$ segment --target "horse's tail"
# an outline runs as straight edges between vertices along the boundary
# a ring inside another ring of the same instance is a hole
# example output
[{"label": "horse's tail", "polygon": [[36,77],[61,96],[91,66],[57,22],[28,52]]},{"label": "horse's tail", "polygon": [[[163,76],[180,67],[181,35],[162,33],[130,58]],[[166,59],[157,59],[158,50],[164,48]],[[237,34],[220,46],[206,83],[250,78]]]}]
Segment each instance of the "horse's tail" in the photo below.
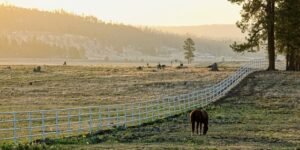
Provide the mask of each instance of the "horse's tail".
[{"label": "horse's tail", "polygon": [[194,110],[192,111],[191,112],[187,114],[188,120],[191,124],[192,122],[192,116],[194,112]]},{"label": "horse's tail", "polygon": [[190,122],[192,123],[192,116],[195,110],[191,111],[191,112],[187,114],[189,121]]}]

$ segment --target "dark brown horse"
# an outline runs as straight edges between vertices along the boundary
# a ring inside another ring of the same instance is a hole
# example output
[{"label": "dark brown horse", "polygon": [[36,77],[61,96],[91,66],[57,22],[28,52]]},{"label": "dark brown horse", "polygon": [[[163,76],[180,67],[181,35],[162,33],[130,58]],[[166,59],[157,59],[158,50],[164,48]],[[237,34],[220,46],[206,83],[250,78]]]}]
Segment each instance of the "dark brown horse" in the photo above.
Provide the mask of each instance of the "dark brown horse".
[{"label": "dark brown horse", "polygon": [[195,123],[196,125],[196,130],[197,134],[199,134],[198,129],[200,124],[200,135],[201,133],[202,128],[202,124],[204,125],[203,130],[203,135],[207,135],[206,134],[208,130],[208,115],[206,111],[202,110],[201,110],[195,109],[197,110],[193,110],[190,114],[190,119],[192,126],[192,134],[194,133],[195,129]]}]

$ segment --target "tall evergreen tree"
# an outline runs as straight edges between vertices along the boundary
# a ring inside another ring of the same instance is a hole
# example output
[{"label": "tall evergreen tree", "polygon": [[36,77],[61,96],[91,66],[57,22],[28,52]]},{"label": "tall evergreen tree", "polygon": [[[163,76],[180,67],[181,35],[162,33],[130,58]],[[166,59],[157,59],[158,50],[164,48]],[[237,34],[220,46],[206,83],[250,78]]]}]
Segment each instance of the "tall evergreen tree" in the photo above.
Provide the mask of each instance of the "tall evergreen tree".
[{"label": "tall evergreen tree", "polygon": [[187,38],[184,42],[184,43],[183,47],[185,51],[184,55],[185,53],[185,59],[187,59],[189,65],[191,62],[192,62],[194,57],[195,57],[194,53],[195,49],[195,45],[194,41],[190,38]]},{"label": "tall evergreen tree", "polygon": [[268,70],[275,70],[275,36],[274,32],[275,18],[275,0],[227,0],[236,4],[241,5],[243,9],[242,8],[241,14],[242,20],[237,22],[237,26],[241,29],[243,33],[247,32],[249,34],[246,38],[246,42],[239,44],[235,41],[231,46],[235,52],[240,52],[249,51],[253,52],[257,51],[267,43],[268,54],[269,64]]},{"label": "tall evergreen tree", "polygon": [[277,42],[276,46],[278,47],[279,52],[280,52],[286,55],[286,70],[293,71],[300,71],[300,16],[300,1],[298,0],[280,0],[278,3],[278,8],[276,22],[276,38]]}]

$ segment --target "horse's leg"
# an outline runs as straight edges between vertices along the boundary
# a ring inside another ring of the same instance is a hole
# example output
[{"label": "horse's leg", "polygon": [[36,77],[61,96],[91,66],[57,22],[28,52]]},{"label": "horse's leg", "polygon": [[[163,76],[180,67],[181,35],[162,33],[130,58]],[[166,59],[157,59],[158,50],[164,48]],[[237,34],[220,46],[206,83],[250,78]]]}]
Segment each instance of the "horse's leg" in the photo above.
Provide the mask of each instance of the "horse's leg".
[{"label": "horse's leg", "polygon": [[192,131],[191,135],[193,135],[195,128],[195,121],[193,120],[191,121],[192,125]]},{"label": "horse's leg", "polygon": [[202,122],[200,122],[200,135],[202,131]]},{"label": "horse's leg", "polygon": [[208,122],[205,122],[204,124],[203,135],[207,135],[206,134],[208,130]]},{"label": "horse's leg", "polygon": [[197,126],[196,127],[197,131],[196,129],[197,133],[198,134],[199,134],[199,130],[198,132],[199,126],[199,121],[197,121]]}]

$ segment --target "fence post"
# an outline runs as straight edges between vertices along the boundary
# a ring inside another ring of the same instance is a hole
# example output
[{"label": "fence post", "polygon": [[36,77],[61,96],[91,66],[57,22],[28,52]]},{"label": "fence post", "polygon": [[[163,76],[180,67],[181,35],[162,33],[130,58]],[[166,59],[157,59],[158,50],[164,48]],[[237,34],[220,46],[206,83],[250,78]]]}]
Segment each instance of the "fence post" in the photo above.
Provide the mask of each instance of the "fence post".
[{"label": "fence post", "polygon": [[56,139],[58,139],[59,133],[59,126],[58,122],[59,120],[58,115],[58,111],[56,111]]},{"label": "fence post", "polygon": [[134,119],[134,102],[132,102],[131,105],[131,119],[132,125],[133,127],[135,122]]},{"label": "fence post", "polygon": [[157,109],[157,119],[161,118],[160,117],[160,112],[159,103],[159,99],[158,97],[156,105]]},{"label": "fence post", "polygon": [[222,92],[221,93],[222,89],[222,86],[223,82],[220,82],[217,87],[216,92],[217,90],[217,98],[219,98],[220,97]]},{"label": "fence post", "polygon": [[152,113],[152,123],[154,120],[154,104],[153,106],[154,101],[151,101],[151,105]]},{"label": "fence post", "polygon": [[98,111],[99,115],[98,122],[99,123],[98,127],[99,131],[102,127],[102,117],[101,110],[101,106],[99,106],[99,113]]},{"label": "fence post", "polygon": [[208,104],[209,99],[211,99],[211,87],[209,87],[208,89],[207,87],[206,94],[205,106],[209,105]]},{"label": "fence post", "polygon": [[119,125],[119,119],[120,121],[119,116],[119,105],[116,105],[116,114],[117,112],[116,117],[116,126],[118,129]]},{"label": "fence post", "polygon": [[110,127],[110,109],[108,104],[107,107],[107,126]]},{"label": "fence post", "polygon": [[164,116],[162,117],[165,118],[166,118],[168,111],[167,113],[168,109],[167,111],[167,106],[165,105],[168,105],[165,98],[161,98],[162,100],[162,108],[163,106],[162,111],[164,112],[162,112]]},{"label": "fence post", "polygon": [[42,111],[42,138],[44,142],[45,140],[45,124],[44,111]]},{"label": "fence post", "polygon": [[200,106],[200,100],[201,102],[200,95],[200,91],[198,90],[195,95],[194,100],[194,108],[196,108]]},{"label": "fence post", "polygon": [[206,95],[204,94],[206,94],[205,90],[206,92],[205,88],[203,91],[202,89],[200,93],[199,91],[199,99],[200,101],[199,102],[202,108],[204,106]]},{"label": "fence post", "polygon": [[138,117],[139,127],[141,124],[141,102],[139,102],[139,110],[138,108],[139,112]]},{"label": "fence post", "polygon": [[211,98],[209,102],[209,103],[213,101],[214,97],[214,86],[215,85],[211,86]]},{"label": "fence post", "polygon": [[196,99],[195,100],[196,96],[195,95],[196,93],[194,88],[194,92],[191,93],[191,110],[194,109],[195,105],[196,107],[196,101],[195,103]]},{"label": "fence post", "polygon": [[183,96],[184,102],[184,112],[186,112],[186,96],[185,95]]},{"label": "fence post", "polygon": [[16,130],[17,126],[16,121],[17,121],[16,116],[16,112],[13,112],[13,137],[15,138],[13,138],[15,145],[17,142],[17,137]]},{"label": "fence post", "polygon": [[124,108],[124,127],[127,128],[127,108],[125,103]]},{"label": "fence post", "polygon": [[31,144],[32,140],[32,116],[30,115],[32,115],[30,111],[28,114],[29,128],[28,126],[29,137],[29,141]]},{"label": "fence post", "polygon": [[89,131],[91,135],[93,128],[92,130],[93,126],[92,113],[92,109],[93,108],[89,107]]},{"label": "fence post", "polygon": [[190,105],[191,101],[190,103],[191,99],[190,101],[190,95],[189,92],[187,96],[188,98],[188,111],[191,107],[190,108],[191,103]]},{"label": "fence post", "polygon": [[168,97],[168,108],[169,116],[171,116],[171,110],[170,97]]},{"label": "fence post", "polygon": [[145,102],[146,108],[146,117],[145,122],[148,122],[148,101]]},{"label": "fence post", "polygon": [[67,132],[69,137],[71,135],[70,131],[71,133],[71,121],[70,110],[68,110],[68,127]]},{"label": "fence post", "polygon": [[216,101],[217,98],[219,98],[221,91],[221,83],[222,82],[218,83],[215,89],[216,89],[216,97],[214,101]]},{"label": "fence post", "polygon": [[78,131],[80,135],[82,132],[82,128],[81,115],[81,109],[78,109],[79,112],[78,117]]},{"label": "fence post", "polygon": [[174,100],[174,107],[173,110],[175,114],[176,112],[176,103],[177,97],[175,95]]},{"label": "fence post", "polygon": [[227,93],[229,88],[229,77],[227,81],[226,79],[226,82],[224,90],[225,92],[224,93],[224,97]]}]

